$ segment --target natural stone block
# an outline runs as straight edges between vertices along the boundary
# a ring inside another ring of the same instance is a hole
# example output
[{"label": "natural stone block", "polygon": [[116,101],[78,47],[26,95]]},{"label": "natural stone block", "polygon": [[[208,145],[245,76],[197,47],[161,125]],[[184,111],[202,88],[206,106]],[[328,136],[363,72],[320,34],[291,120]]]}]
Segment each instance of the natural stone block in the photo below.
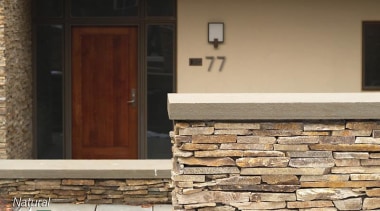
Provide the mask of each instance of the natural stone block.
[{"label": "natural stone block", "polygon": [[330,135],[330,131],[304,131],[299,135],[306,136],[328,136]]},{"label": "natural stone block", "polygon": [[231,158],[227,157],[219,158],[199,158],[191,157],[189,158],[179,158],[178,161],[179,163],[189,165],[210,166],[235,166],[235,161]]},{"label": "natural stone block", "polygon": [[246,150],[248,151],[243,151],[243,157],[285,157],[285,153],[284,152],[276,151],[260,151],[250,150]]},{"label": "natural stone block", "polygon": [[228,130],[215,130],[214,134],[215,133],[217,135],[250,135],[252,134],[250,130],[244,129],[230,129]]},{"label": "natural stone block", "polygon": [[73,185],[77,186],[78,184],[78,186],[87,185],[91,186],[95,184],[95,181],[93,180],[76,179],[75,179],[63,179],[62,181],[62,185]]},{"label": "natural stone block", "polygon": [[334,159],[330,158],[291,158],[289,162],[289,166],[294,167],[333,167],[335,164]]},{"label": "natural stone block", "polygon": [[191,151],[185,151],[181,150],[175,146],[172,146],[172,152],[174,157],[189,157],[193,156],[194,153]]},{"label": "natural stone block", "polygon": [[38,189],[60,189],[61,184],[61,180],[35,180],[35,188]]},{"label": "natural stone block", "polygon": [[299,201],[303,201],[322,200],[337,200],[349,198],[356,197],[363,195],[363,193],[361,193],[355,192],[350,189],[344,188],[339,189],[333,188],[313,188],[309,189],[298,189],[296,192],[298,202]]},{"label": "natural stone block", "polygon": [[206,135],[210,135],[214,133],[214,127],[191,127],[187,128],[180,128],[179,131],[179,135],[199,135],[201,134]]},{"label": "natural stone block", "polygon": [[191,136],[183,136],[175,135],[174,138],[174,144],[177,145],[182,145],[184,143],[190,143],[192,139]]},{"label": "natural stone block", "polygon": [[212,151],[195,151],[194,154],[195,157],[242,157],[243,155],[243,151],[241,150],[216,150]]},{"label": "natural stone block", "polygon": [[275,144],[276,142],[276,138],[274,137],[269,137],[251,136],[238,136],[237,139],[237,143],[255,144]]},{"label": "natural stone block", "polygon": [[328,207],[332,207],[335,205],[331,202],[333,201],[305,201],[301,202],[288,202],[287,205],[288,208],[321,208]]},{"label": "natural stone block", "polygon": [[189,188],[188,189],[184,189],[182,190],[182,194],[187,195],[187,194],[191,194],[198,193],[203,191],[203,189],[199,189]]},{"label": "natural stone block", "polygon": [[360,161],[362,166],[380,166],[380,159],[370,159],[366,160],[362,160]]},{"label": "natural stone block", "polygon": [[372,132],[371,130],[340,130],[338,131],[332,131],[331,137],[332,136],[349,136],[353,137],[358,136],[369,136],[373,133]]},{"label": "natural stone block", "polygon": [[190,127],[190,124],[186,122],[176,122],[175,125],[176,128],[186,128]]},{"label": "natural stone block", "polygon": [[380,138],[364,137],[357,137],[355,141],[356,144],[380,144]]},{"label": "natural stone block", "polygon": [[353,136],[324,136],[320,138],[320,144],[354,144],[355,142],[355,137]]},{"label": "natural stone block", "polygon": [[234,202],[229,204],[231,205],[238,208],[240,210],[241,210],[248,209],[246,210],[252,209],[256,209],[254,210],[261,209],[278,209],[285,208],[286,206],[286,202],[252,202],[238,203]]},{"label": "natural stone block", "polygon": [[367,122],[365,121],[350,121],[346,123],[346,128],[354,130],[370,130],[377,129],[379,127],[377,123],[372,121]]},{"label": "natural stone block", "polygon": [[198,204],[194,204],[184,205],[184,207],[186,210],[199,208],[208,207],[216,207],[216,203],[196,203]]},{"label": "natural stone block", "polygon": [[185,175],[186,174],[220,174],[229,173],[227,174],[236,173],[240,173],[240,170],[236,167],[187,167],[183,169]]},{"label": "natural stone block", "polygon": [[340,166],[360,166],[361,164],[360,165],[360,160],[358,159],[336,159],[335,161],[335,165],[339,167]]},{"label": "natural stone block", "polygon": [[293,137],[279,137],[277,141],[280,144],[288,145],[297,144],[299,145],[304,144],[314,144],[319,143],[319,137],[315,136],[297,136]]},{"label": "natural stone block", "polygon": [[241,175],[323,175],[329,173],[330,169],[328,168],[242,168],[241,171]]},{"label": "natural stone block", "polygon": [[221,144],[220,149],[225,149],[230,150],[228,149],[234,150],[232,149],[243,150],[273,150],[273,145],[271,144],[247,144],[233,143],[230,143],[226,144]]},{"label": "natural stone block", "polygon": [[343,130],[345,129],[345,125],[343,121],[339,122],[323,122],[309,123],[305,123],[304,126],[304,131],[318,131],[335,130]]},{"label": "natural stone block", "polygon": [[252,130],[252,135],[257,136],[273,136],[271,137],[278,136],[292,136],[301,135],[302,133],[302,131],[300,130]]},{"label": "natural stone block", "polygon": [[380,167],[333,167],[331,170],[332,173],[335,174],[354,174],[356,173],[361,174],[359,173],[368,174],[380,174]]},{"label": "natural stone block", "polygon": [[265,183],[272,185],[297,185],[299,184],[299,180],[297,176],[293,175],[262,175],[262,182]]},{"label": "natural stone block", "polygon": [[238,158],[236,161],[236,165],[240,167],[285,167],[288,165],[289,159],[290,158],[284,157],[259,157],[255,158],[246,157],[242,158]]},{"label": "natural stone block", "polygon": [[334,206],[340,210],[361,210],[362,208],[362,199],[360,198],[355,198],[351,199],[348,199],[344,200],[334,201]]},{"label": "natural stone block", "polygon": [[380,180],[380,174],[351,174],[350,176],[351,180],[372,180],[376,181]]},{"label": "natural stone block", "polygon": [[303,130],[303,123],[301,122],[279,122],[273,123],[275,122],[271,122],[267,123],[263,123],[259,124],[261,125],[260,129],[267,130]]},{"label": "natural stone block", "polygon": [[311,148],[309,149],[314,150],[318,150],[337,151],[380,151],[380,145],[366,144],[339,144],[335,145],[331,144],[313,144],[308,146]]},{"label": "natural stone block", "polygon": [[380,138],[380,130],[373,130],[373,135],[372,133],[373,137],[374,138]]},{"label": "natural stone block", "polygon": [[377,209],[380,208],[380,198],[364,198],[363,207],[361,207],[365,210]]},{"label": "natural stone block", "polygon": [[367,152],[334,152],[333,155],[334,158],[337,159],[368,159],[369,157],[369,153]]},{"label": "natural stone block", "polygon": [[204,191],[202,192],[186,195],[177,194],[178,203],[181,204],[186,204],[207,203],[225,203],[225,204],[233,202],[248,202],[250,197],[250,193],[246,192],[232,192],[212,191]]},{"label": "natural stone block", "polygon": [[296,201],[296,194],[294,193],[252,193],[251,198],[250,196],[250,201],[255,202],[263,201],[263,202],[267,201],[271,201],[275,202],[276,201],[280,202],[285,201]]},{"label": "natural stone block", "polygon": [[189,143],[185,143],[179,147],[179,149],[187,151],[191,151],[204,150],[214,150],[218,149],[218,145],[214,144],[195,144]]},{"label": "natural stone block", "polygon": [[235,211],[235,208],[230,206],[217,206],[219,207],[215,207],[201,208],[197,210],[199,211]]},{"label": "natural stone block", "polygon": [[191,181],[185,181],[183,182],[179,181],[181,182],[177,182],[173,183],[175,184],[175,186],[182,188],[193,188],[194,183]]},{"label": "natural stone block", "polygon": [[209,136],[201,135],[194,135],[192,138],[192,143],[197,144],[204,144],[225,143],[236,143],[237,137],[236,135],[213,135]]},{"label": "natural stone block", "polygon": [[260,129],[260,124],[258,123],[215,123],[214,127],[216,128],[214,129]]},{"label": "natural stone block", "polygon": [[363,187],[380,187],[380,181],[321,181],[319,182],[301,182],[301,187],[304,188],[314,188],[312,187],[319,188],[317,187],[324,188],[324,187],[331,188],[341,188],[356,187],[354,188]]},{"label": "natural stone block", "polygon": [[214,180],[221,179],[229,177],[229,174],[217,174],[215,175],[205,175],[208,180]]},{"label": "natural stone block", "polygon": [[309,150],[309,146],[307,145],[289,145],[275,144],[274,146],[274,150],[277,151],[307,151]]},{"label": "natural stone block", "polygon": [[370,153],[369,156],[369,158],[380,158],[380,153]]},{"label": "natural stone block", "polygon": [[310,175],[305,175],[301,176],[300,180],[301,182],[312,181],[348,181],[350,177],[349,175],[343,175],[337,174],[339,175],[330,174],[328,175],[322,175],[318,176]]},{"label": "natural stone block", "polygon": [[325,207],[321,208],[310,208],[302,209],[298,209],[298,211],[337,211],[337,209],[332,207]]},{"label": "natural stone block", "polygon": [[213,190],[226,191],[240,191],[269,192],[285,193],[289,193],[294,192],[300,188],[300,185],[269,185],[265,184],[253,185],[242,185],[238,184],[236,185],[218,185],[209,187],[209,189]]},{"label": "natural stone block", "polygon": [[259,176],[234,176],[232,177],[220,179],[217,179],[216,182],[217,185],[247,185],[256,184],[260,184],[261,180],[261,177]]},{"label": "natural stone block", "polygon": [[172,180],[175,181],[184,181],[201,182],[205,182],[205,175],[172,175]]},{"label": "natural stone block", "polygon": [[331,151],[304,151],[306,152],[300,151],[288,151],[290,152],[286,152],[287,157],[298,158],[329,158],[333,157]]},{"label": "natural stone block", "polygon": [[[147,190],[148,188],[148,186],[131,186],[121,185],[123,186],[119,186],[117,189],[117,190],[122,191],[128,191],[143,190]],[[93,192],[91,193],[98,194],[103,193],[107,191],[99,191],[95,190],[90,192]]]},{"label": "natural stone block", "polygon": [[366,190],[366,195],[370,197],[379,197],[380,195],[380,188],[372,188],[374,189],[370,189]]}]

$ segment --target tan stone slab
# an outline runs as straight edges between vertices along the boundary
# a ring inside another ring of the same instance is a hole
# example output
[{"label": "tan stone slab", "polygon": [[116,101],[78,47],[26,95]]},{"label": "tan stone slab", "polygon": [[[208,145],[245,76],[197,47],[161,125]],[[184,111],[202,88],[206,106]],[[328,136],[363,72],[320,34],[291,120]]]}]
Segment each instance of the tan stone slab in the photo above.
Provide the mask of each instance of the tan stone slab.
[{"label": "tan stone slab", "polygon": [[294,193],[252,193],[250,199],[250,201],[255,202],[264,201],[262,202],[269,201],[276,201],[280,202],[287,201],[296,201],[296,194]]},{"label": "tan stone slab", "polygon": [[217,206],[219,207],[215,207],[201,208],[197,210],[199,211],[235,211],[235,208],[230,206]]},{"label": "tan stone slab", "polygon": [[216,182],[217,185],[245,185],[260,184],[261,182],[261,177],[259,176],[234,176],[230,177],[221,179],[217,179]]},{"label": "tan stone slab", "polygon": [[248,151],[243,151],[243,157],[285,157],[285,153],[284,152],[276,151],[260,151],[250,150],[246,150]]},{"label": "tan stone slab", "polygon": [[260,150],[262,151],[273,150],[273,145],[271,144],[248,144],[232,143],[228,143],[226,144],[221,144],[220,147],[221,150]]},{"label": "tan stone slab", "polygon": [[201,208],[208,207],[216,207],[216,203],[196,203],[198,204],[194,204],[184,205],[184,207],[186,210],[191,209]]},{"label": "tan stone slab", "polygon": [[339,144],[335,145],[331,144],[312,144],[314,145],[309,145],[310,149],[313,150],[319,150],[338,151],[380,151],[380,145],[366,144]]},{"label": "tan stone slab", "polygon": [[188,158],[178,158],[178,161],[179,163],[193,166],[195,165],[202,166],[215,166],[213,167],[220,166],[235,166],[236,163],[235,162],[232,158],[227,157],[219,158],[200,158],[190,157]]},{"label": "tan stone slab", "polygon": [[260,123],[261,126],[260,129],[271,130],[303,130],[303,123],[301,122],[265,122],[264,123]]},{"label": "tan stone slab", "polygon": [[374,138],[380,138],[380,130],[373,130],[373,135],[372,133],[373,137]]},{"label": "tan stone slab", "polygon": [[279,137],[277,140],[277,141],[279,144],[290,145],[295,144],[299,145],[304,144],[314,144],[319,143],[319,139],[321,139],[317,136],[297,136],[293,137]]},{"label": "tan stone slab", "polygon": [[192,127],[190,128],[180,128],[179,131],[179,135],[202,135],[200,134],[206,135],[210,135],[214,133],[214,128],[212,127]]},{"label": "tan stone slab", "polygon": [[346,128],[356,130],[371,130],[376,129],[380,126],[379,125],[377,122],[373,121],[348,121],[346,124]]},{"label": "tan stone slab", "polygon": [[361,165],[364,166],[380,166],[380,159],[370,159],[366,160],[361,160]]},{"label": "tan stone slab", "polygon": [[94,180],[76,179],[63,179],[62,181],[62,185],[73,185],[77,186],[76,185],[80,186],[85,185],[90,185],[90,186],[95,184],[95,181]]},{"label": "tan stone slab", "polygon": [[350,175],[343,175],[337,174],[339,175],[332,174],[328,174],[330,175],[321,175],[317,176],[311,175],[304,175],[300,177],[300,181],[302,182],[311,181],[348,181],[350,179]]},{"label": "tan stone slab", "polygon": [[345,124],[343,121],[337,122],[327,121],[329,122],[324,122],[306,123],[304,125],[304,131],[317,131],[334,130],[344,130],[345,128]]},{"label": "tan stone slab", "polygon": [[260,129],[260,123],[226,123],[218,122],[214,124],[215,129]]},{"label": "tan stone slab", "polygon": [[375,144],[379,145],[380,143],[380,138],[366,137],[356,137],[355,143],[358,144]]},{"label": "tan stone slab", "polygon": [[333,131],[332,130],[331,136],[371,136],[372,132],[372,130],[340,130],[336,131],[337,130]]},{"label": "tan stone slab", "polygon": [[309,150],[309,146],[307,145],[289,145],[275,144],[274,146],[274,150],[277,151],[307,151]]},{"label": "tan stone slab", "polygon": [[363,204],[363,209],[366,210],[376,209],[380,208],[380,198],[365,198]]},{"label": "tan stone slab", "polygon": [[172,176],[172,180],[175,181],[183,181],[200,182],[205,182],[205,175],[179,175],[175,174],[173,175]]},{"label": "tan stone slab", "polygon": [[337,209],[338,207],[338,210],[361,210],[362,208],[362,199],[360,198],[352,198],[354,199],[350,199],[340,200],[334,201],[334,204]]},{"label": "tan stone slab", "polygon": [[191,141],[191,136],[183,136],[175,135],[174,138],[174,143],[177,145],[182,145],[184,143],[190,143]]},{"label": "tan stone slab", "polygon": [[333,157],[331,151],[288,151],[290,152],[286,152],[287,157],[296,158],[329,158]]},{"label": "tan stone slab", "polygon": [[214,144],[195,144],[189,143],[186,143],[182,144],[179,148],[179,149],[187,151],[191,151],[204,150],[215,150],[219,148],[218,145]]},{"label": "tan stone slab", "polygon": [[195,154],[191,151],[187,151],[181,150],[175,145],[173,145],[172,148],[172,152],[174,157],[191,157]]},{"label": "tan stone slab", "polygon": [[285,167],[288,165],[289,159],[290,158],[284,157],[260,157],[254,158],[247,157],[243,158],[238,158],[236,161],[236,165],[240,167]]},{"label": "tan stone slab", "polygon": [[352,187],[350,188],[365,187],[380,187],[380,181],[322,181],[318,182],[301,182],[301,187],[304,188],[347,188]]},{"label": "tan stone slab", "polygon": [[351,174],[350,176],[351,180],[373,180],[375,181],[380,180],[380,174]]},{"label": "tan stone slab", "polygon": [[274,185],[300,185],[298,177],[294,175],[262,175],[262,182],[267,184]]},{"label": "tan stone slab", "polygon": [[337,159],[335,160],[335,164],[337,167],[348,166],[360,166],[361,164],[360,165],[360,160],[358,159]]},{"label": "tan stone slab", "polygon": [[242,168],[241,171],[241,175],[323,175],[329,173],[330,169],[331,168]]},{"label": "tan stone slab", "polygon": [[320,137],[320,139],[319,143],[322,144],[354,144],[355,142],[355,137],[353,136],[322,136],[324,137]]},{"label": "tan stone slab", "polygon": [[289,162],[289,166],[292,167],[332,167],[336,164],[335,163],[334,159],[330,158],[291,158]]},{"label": "tan stone slab", "polygon": [[380,174],[380,167],[334,167],[331,169],[331,173],[336,174],[353,174],[358,173],[358,174],[362,173],[367,174]]},{"label": "tan stone slab", "polygon": [[370,189],[366,190],[366,192],[367,196],[372,197],[379,197],[380,195],[380,188],[372,188],[374,189]]},{"label": "tan stone slab", "polygon": [[299,209],[299,211],[337,211],[337,209],[332,207],[326,207],[322,208],[311,208],[303,209]]},{"label": "tan stone slab", "polygon": [[219,130],[215,130],[214,134],[219,135],[250,135],[252,134],[251,130],[245,129],[235,129],[223,130],[217,129]]},{"label": "tan stone slab", "polygon": [[219,174],[230,173],[228,174],[235,173],[240,173],[240,170],[236,167],[185,167],[183,171],[185,175],[186,174]]},{"label": "tan stone slab", "polygon": [[339,200],[348,198],[357,197],[365,194],[363,193],[357,192],[350,190],[352,189],[344,188],[308,188],[306,189],[298,189],[296,192],[298,202],[299,201],[303,201],[322,200]]},{"label": "tan stone slab", "polygon": [[175,187],[186,188],[193,188],[194,183],[191,181],[183,181],[185,182],[180,181],[178,182],[174,182],[175,186]]},{"label": "tan stone slab", "polygon": [[380,153],[370,153],[369,156],[369,158],[380,158]]},{"label": "tan stone slab", "polygon": [[287,202],[287,207],[290,208],[321,208],[330,207],[334,207],[334,206],[333,202],[329,201],[305,201],[301,202]]},{"label": "tan stone slab", "polygon": [[243,150],[215,150],[211,151],[195,151],[194,154],[195,157],[230,157],[242,157],[243,155]]},{"label": "tan stone slab", "polygon": [[237,137],[236,135],[198,135],[194,135],[192,138],[192,143],[197,144],[205,144],[222,143],[236,143]]},{"label": "tan stone slab", "polygon": [[176,128],[186,128],[190,127],[190,124],[187,122],[176,122],[175,125]]},{"label": "tan stone slab", "polygon": [[250,209],[279,209],[287,207],[285,202],[252,202],[238,203],[234,202],[229,204],[231,205],[238,208],[239,210]]},{"label": "tan stone slab", "polygon": [[240,192],[241,191],[260,192],[268,192],[285,193],[289,193],[294,192],[300,188],[300,185],[269,185],[265,184],[255,185],[244,185],[239,184],[235,185],[218,185],[209,187],[209,189],[213,190],[226,191],[236,191]]},{"label": "tan stone slab", "polygon": [[179,204],[186,204],[207,203],[224,203],[226,204],[232,202],[248,202],[250,197],[250,193],[248,192],[235,192],[237,193],[232,192],[212,191],[202,191],[202,192],[186,195],[177,194],[177,199]]},{"label": "tan stone slab", "polygon": [[302,133],[302,131],[300,130],[252,130],[252,135],[257,136],[272,136],[270,137],[278,136],[282,137],[283,136],[292,136],[301,135]]},{"label": "tan stone slab", "polygon": [[238,136],[237,139],[237,143],[255,144],[275,144],[276,142],[276,138],[274,137],[269,137],[251,136]]},{"label": "tan stone slab", "polygon": [[369,153],[367,152],[334,152],[333,155],[334,158],[337,159],[368,159],[369,157]]},{"label": "tan stone slab", "polygon": [[306,136],[327,136],[331,135],[330,132],[331,131],[303,131],[301,134],[301,135]]}]

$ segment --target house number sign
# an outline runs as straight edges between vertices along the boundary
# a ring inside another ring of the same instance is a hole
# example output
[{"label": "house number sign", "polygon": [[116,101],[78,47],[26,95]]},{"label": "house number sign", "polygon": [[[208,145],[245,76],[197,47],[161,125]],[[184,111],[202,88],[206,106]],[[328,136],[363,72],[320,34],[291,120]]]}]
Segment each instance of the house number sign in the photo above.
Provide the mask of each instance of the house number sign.
[{"label": "house number sign", "polygon": [[220,61],[219,71],[221,72],[223,70],[226,59],[226,57],[224,56],[219,56],[215,57],[213,56],[207,56],[205,57],[207,60],[211,60],[210,61],[208,69],[209,73],[212,70],[215,62],[215,60],[220,60],[221,62]]}]

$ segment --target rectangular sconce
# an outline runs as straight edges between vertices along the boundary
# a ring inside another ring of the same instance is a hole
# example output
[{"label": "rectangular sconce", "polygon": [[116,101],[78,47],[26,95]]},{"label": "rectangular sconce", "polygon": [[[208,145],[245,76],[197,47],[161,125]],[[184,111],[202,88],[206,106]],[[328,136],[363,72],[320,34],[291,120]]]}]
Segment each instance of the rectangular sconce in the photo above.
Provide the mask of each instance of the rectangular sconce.
[{"label": "rectangular sconce", "polygon": [[211,22],[209,23],[208,24],[208,41],[209,43],[213,43],[214,47],[214,48],[218,48],[219,43],[223,43],[224,41],[224,23],[220,22]]}]

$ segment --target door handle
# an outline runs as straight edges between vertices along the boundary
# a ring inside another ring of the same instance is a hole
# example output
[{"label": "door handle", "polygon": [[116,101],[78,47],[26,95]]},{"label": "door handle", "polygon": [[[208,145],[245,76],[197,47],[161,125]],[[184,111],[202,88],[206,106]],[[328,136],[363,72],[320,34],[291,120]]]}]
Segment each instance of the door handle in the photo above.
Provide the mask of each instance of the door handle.
[{"label": "door handle", "polygon": [[133,88],[133,90],[132,88],[130,92],[131,100],[126,101],[130,104],[131,104],[135,105],[136,101],[136,89]]}]

